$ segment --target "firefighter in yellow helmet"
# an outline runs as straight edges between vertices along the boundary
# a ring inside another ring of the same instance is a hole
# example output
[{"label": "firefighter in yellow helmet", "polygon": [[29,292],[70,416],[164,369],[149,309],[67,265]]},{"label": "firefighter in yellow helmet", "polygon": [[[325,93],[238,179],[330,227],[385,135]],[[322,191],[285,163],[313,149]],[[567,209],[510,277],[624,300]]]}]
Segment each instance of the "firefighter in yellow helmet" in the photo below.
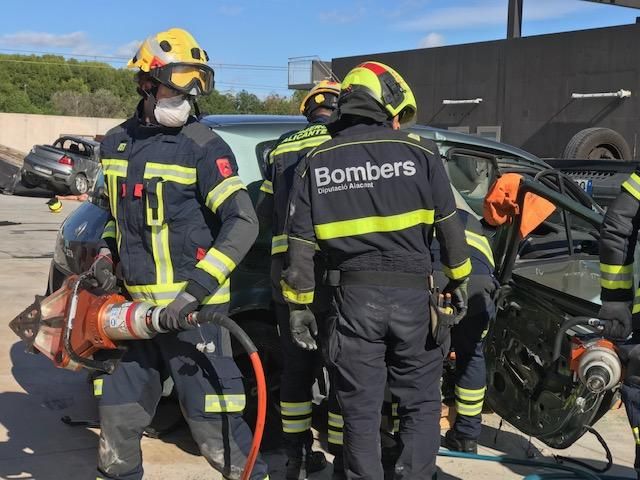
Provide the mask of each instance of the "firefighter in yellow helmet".
[{"label": "firefighter in yellow helmet", "polygon": [[[226,313],[230,295],[228,277],[255,241],[258,229],[256,216],[244,184],[239,177],[233,152],[224,141],[190,114],[194,98],[212,92],[214,72],[207,64],[207,54],[186,30],[174,28],[154,35],[143,42],[128,67],[138,69],[138,90],[142,98],[133,117],[108,132],[101,144],[101,159],[112,217],[103,231],[103,243],[93,269],[98,285],[113,285],[114,265],[119,260],[126,291],[132,299],[166,307],[162,314],[171,331],[153,339],[130,343],[114,373],[96,378],[93,391],[99,399],[101,430],[97,478],[137,480],[143,477],[140,441],[144,430],[150,423],[162,393],[163,381],[172,376],[182,411],[202,454],[212,466],[228,479],[240,478],[253,436],[242,418],[245,395],[240,373],[232,357],[227,331],[208,323],[192,330],[185,317],[196,309]],[[250,478],[263,479],[267,477],[267,466],[259,459]],[[213,352],[197,350],[196,346],[203,338],[216,344]]]},{"label": "firefighter in yellow helmet", "polygon": [[440,385],[443,357],[448,348],[448,330],[430,329],[430,277],[432,269],[430,244],[434,228],[441,247],[441,260],[448,282],[443,291],[452,293],[456,321],[466,313],[466,280],[471,268],[463,227],[458,217],[452,191],[435,143],[398,129],[416,119],[416,103],[410,87],[394,69],[377,62],[365,62],[349,72],[343,81],[337,109],[327,127],[333,138],[315,148],[297,167],[291,194],[287,223],[288,245],[281,285],[284,298],[289,303],[291,335],[295,344],[306,350],[316,350],[317,322],[309,306],[314,300],[316,285],[313,261],[317,248],[327,256],[326,284],[332,287],[333,295],[328,323],[328,356],[334,368],[334,384],[344,420],[344,457],[346,478],[383,479],[379,431],[385,384],[398,401],[400,452],[395,467],[395,478],[431,478],[435,470],[435,458],[439,445]]},{"label": "firefighter in yellow helmet", "polygon": [[[272,228],[272,250],[271,275],[274,306],[279,328],[283,357],[283,366],[280,385],[280,401],[282,425],[286,447],[287,461],[286,480],[296,480],[325,467],[327,462],[322,452],[312,451],[313,437],[311,430],[312,410],[312,386],[322,363],[319,353],[302,350],[293,343],[289,330],[289,312],[281,291],[280,284],[284,255],[287,249],[287,239],[284,231],[289,195],[296,167],[309,151],[331,138],[325,125],[337,106],[340,84],[330,80],[323,80],[314,86],[301,102],[300,111],[308,120],[308,124],[302,130],[285,134],[269,155],[266,179],[261,188],[263,194],[257,208],[261,224],[270,224]],[[336,456],[334,463],[334,472],[342,470],[342,421],[335,395],[329,397],[328,443],[330,453]],[[329,307],[328,297],[319,295],[311,307],[319,318],[325,317]],[[320,256],[316,260],[316,269],[318,276],[324,271]]]}]

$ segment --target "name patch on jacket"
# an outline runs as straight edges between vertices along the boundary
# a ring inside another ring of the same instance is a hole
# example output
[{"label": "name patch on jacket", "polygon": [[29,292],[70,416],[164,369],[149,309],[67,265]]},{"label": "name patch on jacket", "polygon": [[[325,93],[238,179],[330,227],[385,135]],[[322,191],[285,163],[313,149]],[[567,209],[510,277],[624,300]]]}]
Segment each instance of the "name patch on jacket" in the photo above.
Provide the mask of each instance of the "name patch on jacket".
[{"label": "name patch on jacket", "polygon": [[315,178],[318,194],[322,194],[351,189],[368,188],[372,188],[375,186],[374,182],[378,180],[404,176],[412,176],[416,174],[416,167],[414,161],[394,162],[383,163],[379,165],[368,162],[363,166],[359,166],[331,169],[328,167],[318,167],[314,169]]}]

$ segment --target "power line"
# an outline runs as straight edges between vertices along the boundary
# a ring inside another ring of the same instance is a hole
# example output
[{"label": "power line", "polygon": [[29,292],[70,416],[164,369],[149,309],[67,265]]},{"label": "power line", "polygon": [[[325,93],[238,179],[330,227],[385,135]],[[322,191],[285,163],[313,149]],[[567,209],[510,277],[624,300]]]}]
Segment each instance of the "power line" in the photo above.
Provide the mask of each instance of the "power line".
[{"label": "power line", "polygon": [[[113,70],[113,67],[106,65],[75,64],[69,64],[65,62],[55,62],[9,59],[0,59],[0,63],[20,63],[37,65],[60,66],[70,68],[94,68],[106,70]],[[271,85],[255,84],[232,82],[216,82],[217,85],[223,85],[233,87],[244,87],[265,90],[288,90],[288,88],[279,86]]]},{"label": "power line", "polygon": [[[58,52],[49,52],[14,49],[4,49],[0,48],[0,51],[21,54],[27,53],[39,55],[51,55],[74,58],[78,57],[90,59],[104,59],[108,60],[112,63],[125,64],[130,60],[130,57],[119,56],[101,55],[73,54]],[[280,71],[287,71],[289,67],[285,66],[267,65],[245,64],[217,63],[210,62],[208,63],[215,68],[243,70],[257,70]]]}]

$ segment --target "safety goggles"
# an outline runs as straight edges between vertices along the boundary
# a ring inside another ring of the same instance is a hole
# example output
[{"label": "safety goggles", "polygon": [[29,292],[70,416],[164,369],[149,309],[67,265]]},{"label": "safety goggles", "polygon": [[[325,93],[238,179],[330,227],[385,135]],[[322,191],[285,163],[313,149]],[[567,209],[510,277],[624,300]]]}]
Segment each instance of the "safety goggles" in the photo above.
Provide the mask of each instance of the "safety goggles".
[{"label": "safety goggles", "polygon": [[173,63],[160,67],[154,68],[149,72],[152,77],[161,83],[182,93],[193,96],[210,94],[214,87],[214,72],[212,68],[204,64]]}]

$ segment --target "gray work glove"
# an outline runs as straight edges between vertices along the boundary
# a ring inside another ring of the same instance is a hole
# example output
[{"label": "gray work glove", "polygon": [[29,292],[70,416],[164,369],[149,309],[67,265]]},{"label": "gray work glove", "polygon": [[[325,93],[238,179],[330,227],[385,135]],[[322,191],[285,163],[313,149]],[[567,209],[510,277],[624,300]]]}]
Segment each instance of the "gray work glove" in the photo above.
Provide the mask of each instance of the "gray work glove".
[{"label": "gray work glove", "polygon": [[161,312],[159,322],[161,327],[170,331],[181,331],[195,328],[195,324],[189,322],[188,315],[196,310],[200,302],[192,295],[183,291]]},{"label": "gray work glove", "polygon": [[443,292],[444,294],[451,293],[451,304],[454,309],[454,314],[453,323],[458,324],[463,319],[467,312],[468,306],[468,287],[469,279],[466,278],[462,280],[450,280]]},{"label": "gray work glove", "polygon": [[317,344],[314,338],[318,333],[318,328],[314,315],[309,308],[303,305],[289,304],[290,313],[289,318],[290,326],[290,330],[293,342],[299,347],[305,350],[317,350]]},{"label": "gray work glove", "polygon": [[598,314],[598,318],[604,321],[604,327],[602,333],[604,337],[615,340],[620,340],[625,339],[632,333],[632,302],[624,301],[604,301]]},{"label": "gray work glove", "polygon": [[112,255],[109,249],[104,247],[99,250],[99,252],[90,268],[91,275],[96,282],[93,282],[94,286],[103,290],[106,292],[112,292],[116,290],[117,280],[114,270]]}]

